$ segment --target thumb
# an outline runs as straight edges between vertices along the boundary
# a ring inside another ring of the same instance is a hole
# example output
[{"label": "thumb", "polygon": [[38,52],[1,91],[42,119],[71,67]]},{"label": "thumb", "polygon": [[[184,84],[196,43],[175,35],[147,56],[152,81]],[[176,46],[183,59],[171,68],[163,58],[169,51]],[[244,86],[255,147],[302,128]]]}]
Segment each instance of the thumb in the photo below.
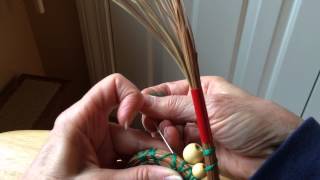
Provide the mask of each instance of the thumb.
[{"label": "thumb", "polygon": [[177,172],[165,167],[149,165],[142,165],[144,166],[139,166],[126,169],[117,170],[107,169],[101,169],[101,171],[97,173],[98,172],[94,172],[90,173],[93,175],[94,173],[94,177],[91,176],[92,179],[103,179],[124,180],[122,179],[131,180],[178,180],[182,180],[182,178]]},{"label": "thumb", "polygon": [[144,94],[143,96],[144,98],[144,104],[142,108],[142,113],[148,117],[156,119],[168,119],[176,124],[184,124],[188,122],[194,122],[196,119],[194,110],[191,96],[175,95],[162,97],[158,97]]}]

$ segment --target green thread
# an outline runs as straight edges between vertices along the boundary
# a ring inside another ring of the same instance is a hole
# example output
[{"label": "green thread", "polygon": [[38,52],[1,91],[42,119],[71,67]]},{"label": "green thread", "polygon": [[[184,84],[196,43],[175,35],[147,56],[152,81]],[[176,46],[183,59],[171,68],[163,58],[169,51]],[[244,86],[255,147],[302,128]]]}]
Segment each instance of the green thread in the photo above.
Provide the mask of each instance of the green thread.
[{"label": "green thread", "polygon": [[162,160],[170,156],[175,155],[173,154],[168,153],[166,154],[165,154],[160,157],[159,156],[159,160]]},{"label": "green thread", "polygon": [[[184,179],[189,180],[198,180],[192,174],[192,168],[190,167],[183,168],[187,163],[184,161],[182,161],[180,165],[177,168],[177,154],[173,154],[169,153],[164,154],[157,158],[156,155],[156,151],[158,150],[154,148],[150,148],[150,149],[143,151],[142,151],[137,154],[137,158],[139,161],[141,165],[149,164],[148,163],[148,159],[153,161],[151,162],[157,165],[160,165],[160,161],[161,161],[166,158],[171,158],[171,161],[170,166],[172,169],[177,171],[177,172],[186,174],[184,178]],[[213,164],[205,167],[205,172],[212,171],[213,171],[216,166],[218,165],[217,162]],[[210,156],[214,151],[214,149],[210,149],[212,148],[203,150],[203,155],[206,156]]]},{"label": "green thread", "polygon": [[173,153],[172,158],[170,166],[173,170],[176,170],[177,169],[176,164],[177,156],[178,155],[174,154]]},{"label": "green thread", "polygon": [[159,165],[159,160],[160,159],[156,158],[155,154],[156,156],[156,149],[152,148],[151,148],[148,153],[148,154],[152,159],[155,164]]},{"label": "green thread", "polygon": [[177,165],[177,154],[166,153],[158,158],[156,156],[156,151],[158,151],[154,148],[150,148],[150,149],[140,152],[137,155],[137,159],[139,160],[140,164],[147,164],[148,158],[152,160],[154,164],[159,165],[161,164],[159,162],[166,158],[171,157],[171,162],[170,167],[180,173],[184,173],[186,174],[185,179],[190,180],[198,180],[192,174],[192,168],[190,167],[183,168],[187,163],[184,161],[182,161],[178,168]]},{"label": "green thread", "polygon": [[143,151],[138,153],[138,158],[140,162],[145,162],[147,159],[147,155],[148,151]]},{"label": "green thread", "polygon": [[178,172],[183,172],[184,165],[187,163],[184,161],[183,161],[177,169]]},{"label": "green thread", "polygon": [[213,171],[215,166],[217,166],[217,162],[213,164],[205,167],[205,171],[208,172],[209,171]]},{"label": "green thread", "polygon": [[209,156],[213,154],[214,150],[213,148],[208,148],[210,149],[204,149],[203,152],[204,157],[205,156]]},{"label": "green thread", "polygon": [[[150,148],[150,149],[143,151],[139,152],[137,155],[137,159],[139,160],[140,164],[146,164],[148,163],[148,159],[153,161],[152,163],[157,164],[155,165],[160,165],[160,161],[161,161],[166,158],[171,158],[171,160],[170,167],[180,173],[184,173],[187,175],[183,178],[185,179],[190,180],[198,180],[192,174],[192,168],[190,167],[183,168],[187,163],[184,161],[182,161],[180,165],[177,168],[177,154],[173,154],[169,153],[164,154],[158,158],[156,156],[156,151],[158,151],[154,148]],[[216,166],[217,166],[217,162],[213,164],[205,167],[205,171],[207,172],[209,171],[213,171]],[[204,150],[203,151],[203,155],[206,156],[210,156],[214,151],[214,149],[206,149]]]}]

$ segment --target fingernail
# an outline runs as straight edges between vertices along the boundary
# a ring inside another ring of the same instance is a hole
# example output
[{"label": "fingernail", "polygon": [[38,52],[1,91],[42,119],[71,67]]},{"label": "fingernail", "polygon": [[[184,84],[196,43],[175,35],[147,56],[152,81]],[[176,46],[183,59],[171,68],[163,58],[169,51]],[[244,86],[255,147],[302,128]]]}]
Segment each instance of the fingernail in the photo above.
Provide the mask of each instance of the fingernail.
[{"label": "fingernail", "polygon": [[168,130],[169,132],[168,127],[165,127],[163,131],[164,135],[167,136],[168,134]]},{"label": "fingernail", "polygon": [[169,127],[167,127],[165,128],[163,133],[165,138],[168,139],[166,138],[170,138],[169,129]]},{"label": "fingernail", "polygon": [[163,179],[165,180],[183,180],[182,177],[175,175],[171,175],[173,176],[168,176]]}]

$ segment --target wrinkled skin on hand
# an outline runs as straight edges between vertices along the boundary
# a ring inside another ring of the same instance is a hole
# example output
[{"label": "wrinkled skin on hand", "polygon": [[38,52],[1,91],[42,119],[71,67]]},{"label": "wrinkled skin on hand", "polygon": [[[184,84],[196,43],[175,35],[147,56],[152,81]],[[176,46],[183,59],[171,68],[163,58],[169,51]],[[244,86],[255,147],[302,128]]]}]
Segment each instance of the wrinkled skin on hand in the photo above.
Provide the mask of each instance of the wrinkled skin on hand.
[{"label": "wrinkled skin on hand", "polygon": [[[39,179],[117,179],[121,180],[126,179],[162,179],[165,177],[179,175],[172,170],[158,166],[141,166],[125,169],[116,169],[116,159],[132,155],[139,151],[152,147],[157,148],[165,148],[164,144],[159,140],[153,138],[145,132],[131,129],[126,130],[122,127],[126,124],[130,124],[135,114],[143,105],[143,97],[139,90],[130,82],[118,73],[107,77],[96,85],[80,100],[60,115],[57,119],[48,140],[30,167],[24,175],[24,179],[28,179],[32,180]],[[109,123],[109,113],[116,107],[118,107],[117,117],[120,124],[115,124]]]},{"label": "wrinkled skin on hand", "polygon": [[[210,124],[216,148],[216,152],[221,172],[226,175],[238,179],[246,179],[253,175],[260,166],[270,155],[301,123],[301,119],[292,113],[272,102],[251,95],[223,79],[219,77],[202,77],[201,80],[206,102]],[[169,143],[174,147],[177,152],[181,152],[182,148],[187,144],[191,142],[199,142],[199,138],[198,131],[196,127],[196,120],[189,88],[187,81],[182,81],[165,83],[143,90],[145,101],[143,109],[144,115],[142,119],[145,128],[150,132],[154,132],[153,122],[158,123]],[[159,95],[164,97],[156,97]],[[152,94],[153,96],[147,95]]]}]

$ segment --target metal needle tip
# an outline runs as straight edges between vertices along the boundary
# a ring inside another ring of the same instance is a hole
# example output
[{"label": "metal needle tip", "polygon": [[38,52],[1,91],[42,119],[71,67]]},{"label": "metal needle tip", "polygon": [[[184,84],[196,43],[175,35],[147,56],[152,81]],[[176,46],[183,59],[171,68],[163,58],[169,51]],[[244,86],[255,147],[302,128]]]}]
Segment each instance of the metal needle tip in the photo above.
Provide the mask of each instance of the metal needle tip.
[{"label": "metal needle tip", "polygon": [[173,155],[174,153],[174,152],[165,138],[163,134],[155,123],[154,124],[154,125],[157,130],[157,131],[166,145],[169,150]]}]

